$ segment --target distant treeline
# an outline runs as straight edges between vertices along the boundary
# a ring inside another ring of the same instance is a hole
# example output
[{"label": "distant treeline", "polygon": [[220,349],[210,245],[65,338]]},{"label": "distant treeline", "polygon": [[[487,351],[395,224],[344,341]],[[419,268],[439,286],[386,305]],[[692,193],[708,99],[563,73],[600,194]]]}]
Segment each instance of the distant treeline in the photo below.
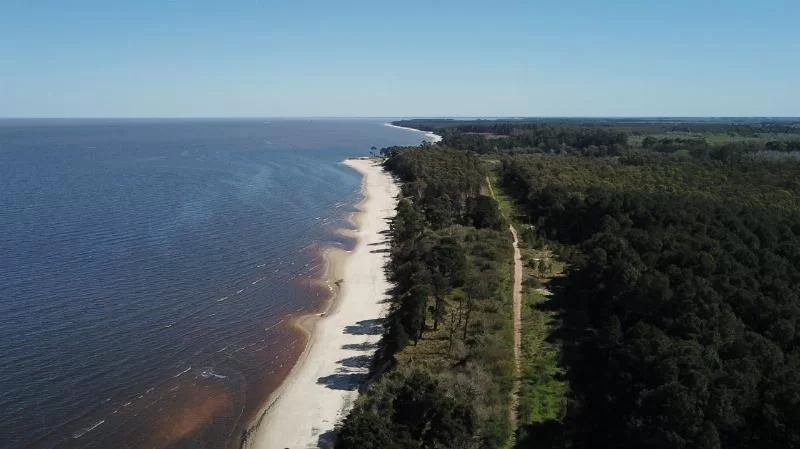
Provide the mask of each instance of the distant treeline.
[{"label": "distant treeline", "polygon": [[800,140],[779,141],[775,140],[763,141],[732,141],[719,144],[712,144],[706,138],[700,137],[683,138],[679,137],[661,137],[647,136],[642,141],[641,148],[664,153],[675,153],[679,151],[686,151],[697,158],[723,160],[730,159],[732,155],[755,153],[762,151],[789,152],[800,152]]},{"label": "distant treeline", "polygon": [[683,151],[702,159],[729,159],[738,155],[763,151],[789,152],[800,151],[800,122],[784,120],[772,121],[744,121],[724,122],[711,120],[678,122],[662,120],[646,121],[642,119],[532,119],[466,120],[416,119],[393,122],[398,125],[436,133],[442,136],[444,145],[481,154],[512,153],[542,153],[571,154],[597,157],[618,155],[629,149],[639,148],[668,153]]},{"label": "distant treeline", "polygon": [[765,163],[682,161],[656,155],[645,157],[591,159],[560,156],[516,156],[503,159],[500,173],[504,189],[515,197],[521,212],[542,239],[560,242],[570,267],[549,304],[563,318],[551,337],[563,343],[562,363],[568,375],[570,401],[564,420],[531,425],[519,447],[548,448],[783,448],[800,447],[800,247],[800,165],[793,162]]},{"label": "distant treeline", "polygon": [[480,121],[458,122],[408,121],[401,121],[394,124],[439,133],[443,138],[442,144],[449,147],[477,152],[481,154],[513,151],[566,151],[591,149],[599,154],[615,154],[626,148],[628,137],[626,133],[609,128],[561,124],[557,125],[516,121]]},{"label": "distant treeline", "polygon": [[508,279],[510,274],[511,248],[510,237],[495,201],[482,193],[486,175],[480,160],[469,153],[430,145],[419,147],[395,147],[382,150],[389,157],[384,166],[402,181],[402,194],[391,227],[391,260],[387,270],[392,283],[390,311],[385,322],[385,333],[376,357],[374,370],[379,379],[364,390],[339,430],[338,448],[355,449],[470,448],[499,448],[509,440],[508,401],[512,383],[513,357]]},{"label": "distant treeline", "polygon": [[696,133],[731,133],[743,136],[755,136],[766,133],[800,133],[800,119],[760,119],[756,118],[694,119],[668,118],[658,119],[650,118],[520,118],[518,119],[477,119],[473,120],[451,119],[416,119],[396,121],[392,124],[428,131],[433,131],[465,127],[472,129],[464,132],[489,132],[484,130],[499,125],[511,127],[521,127],[539,125],[577,127],[613,128],[630,134],[659,134],[675,132]]}]

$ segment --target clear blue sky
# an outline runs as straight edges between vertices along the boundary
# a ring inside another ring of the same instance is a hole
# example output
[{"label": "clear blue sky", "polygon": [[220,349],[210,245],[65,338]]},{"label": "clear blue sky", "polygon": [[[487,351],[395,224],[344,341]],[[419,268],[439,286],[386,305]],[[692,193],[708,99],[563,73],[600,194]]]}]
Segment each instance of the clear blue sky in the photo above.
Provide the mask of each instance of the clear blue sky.
[{"label": "clear blue sky", "polygon": [[143,0],[124,1],[0,0],[0,117],[347,116],[800,116],[800,0],[693,0],[403,1],[264,0],[260,1]]}]

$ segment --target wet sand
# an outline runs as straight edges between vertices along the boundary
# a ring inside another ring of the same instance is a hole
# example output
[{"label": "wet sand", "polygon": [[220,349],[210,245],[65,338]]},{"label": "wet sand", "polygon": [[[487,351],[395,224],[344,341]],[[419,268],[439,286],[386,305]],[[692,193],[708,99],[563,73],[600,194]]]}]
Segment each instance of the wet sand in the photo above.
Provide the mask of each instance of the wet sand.
[{"label": "wet sand", "polygon": [[326,255],[328,262],[328,280],[335,295],[324,313],[305,317],[297,322],[300,327],[310,334],[307,347],[290,374],[271,398],[265,410],[254,424],[244,447],[251,449],[300,448],[314,448],[325,444],[333,435],[334,428],[349,410],[358,393],[357,389],[367,373],[370,362],[382,333],[380,321],[387,311],[386,293],[390,286],[383,270],[388,258],[388,243],[383,232],[389,229],[389,220],[393,215],[399,189],[393,179],[375,162],[367,159],[349,159],[343,163],[364,175],[362,186],[365,197],[358,207],[361,212],[354,214],[356,230],[351,232],[357,241],[352,253],[332,250]]}]

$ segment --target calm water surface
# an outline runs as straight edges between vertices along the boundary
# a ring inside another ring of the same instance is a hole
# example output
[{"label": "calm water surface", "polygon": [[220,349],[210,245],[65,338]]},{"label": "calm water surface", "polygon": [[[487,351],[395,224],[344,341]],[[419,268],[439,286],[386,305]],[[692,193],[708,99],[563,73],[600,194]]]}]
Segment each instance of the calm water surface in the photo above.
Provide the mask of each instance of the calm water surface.
[{"label": "calm water surface", "polygon": [[0,448],[236,447],[242,428],[291,367],[304,342],[285,325],[288,316],[317,308],[326,292],[312,281],[319,273],[321,247],[349,245],[334,233],[360,198],[360,177],[339,162],[347,156],[367,154],[371,146],[419,144],[421,135],[383,126],[381,121],[333,120],[251,120],[0,121]]}]

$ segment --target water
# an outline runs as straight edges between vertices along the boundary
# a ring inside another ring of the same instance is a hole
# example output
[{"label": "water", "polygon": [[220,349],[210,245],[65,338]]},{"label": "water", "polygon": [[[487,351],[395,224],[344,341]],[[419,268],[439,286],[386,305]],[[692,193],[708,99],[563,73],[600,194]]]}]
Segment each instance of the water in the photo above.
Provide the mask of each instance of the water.
[{"label": "water", "polygon": [[0,446],[5,448],[236,447],[243,428],[288,371],[305,342],[287,324],[290,317],[318,308],[326,293],[313,280],[321,270],[320,248],[350,244],[336,234],[360,197],[360,177],[339,162],[347,156],[368,154],[370,147],[420,143],[420,134],[384,127],[380,121],[332,120],[252,120],[234,120],[0,121]]}]

